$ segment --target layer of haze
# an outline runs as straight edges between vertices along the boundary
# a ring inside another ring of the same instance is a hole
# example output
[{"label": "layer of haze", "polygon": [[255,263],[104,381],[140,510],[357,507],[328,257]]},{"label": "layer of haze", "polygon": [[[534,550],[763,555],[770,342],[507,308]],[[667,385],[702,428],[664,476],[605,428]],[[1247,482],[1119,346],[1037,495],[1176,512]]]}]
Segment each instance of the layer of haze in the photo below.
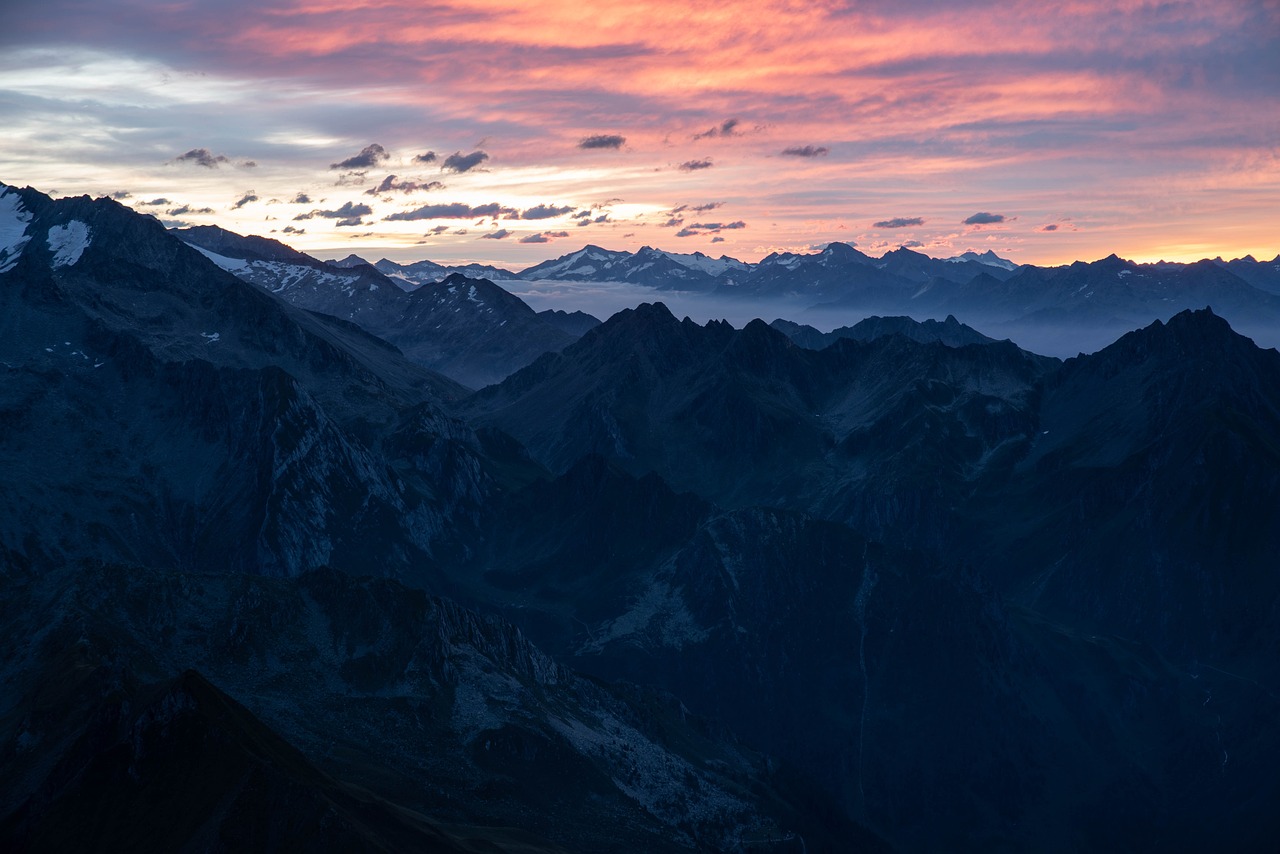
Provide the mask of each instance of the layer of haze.
[{"label": "layer of haze", "polygon": [[517,268],[592,243],[621,250],[647,245],[755,260],[776,249],[799,251],[841,239],[874,254],[905,244],[937,256],[990,248],[1021,263],[1053,264],[1117,254],[1139,260],[1275,254],[1280,196],[1280,7],[1272,0],[1094,0],[985,2],[722,0],[694,4],[649,0],[620,5],[514,0],[267,0],[166,4],[129,0],[89,6],[77,0],[15,0],[0,9],[0,180],[54,193],[113,195],[170,223],[217,224],[242,233],[274,235],[305,251],[448,261],[479,260]]}]

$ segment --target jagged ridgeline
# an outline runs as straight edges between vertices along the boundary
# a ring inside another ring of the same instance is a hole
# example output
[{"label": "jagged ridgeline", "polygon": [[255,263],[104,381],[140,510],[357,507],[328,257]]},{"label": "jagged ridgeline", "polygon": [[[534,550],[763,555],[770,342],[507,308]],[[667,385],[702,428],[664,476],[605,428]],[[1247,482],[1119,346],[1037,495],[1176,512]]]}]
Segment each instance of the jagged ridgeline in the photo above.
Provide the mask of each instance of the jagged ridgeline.
[{"label": "jagged ridgeline", "polygon": [[[1280,486],[1280,356],[1237,334],[1215,308],[1153,315],[1098,353],[1059,361],[984,333],[962,306],[1023,312],[1030,282],[1054,305],[1099,305],[1125,319],[1150,293],[1185,300],[1215,282],[1225,313],[1267,309],[1263,265],[1246,261],[1161,269],[1112,259],[1045,272],[981,255],[940,261],[902,249],[875,260],[846,245],[759,262],[589,248],[522,273],[357,259],[325,264],[273,241],[204,228],[174,232],[109,200],[59,199],[3,186],[0,200],[0,846],[7,850],[874,851],[1270,850],[1280,834]],[[953,311],[944,322],[877,316],[827,334],[797,321],[698,324],[651,303],[608,318],[533,310],[496,283],[514,278],[586,278],[713,291],[903,296]]]}]

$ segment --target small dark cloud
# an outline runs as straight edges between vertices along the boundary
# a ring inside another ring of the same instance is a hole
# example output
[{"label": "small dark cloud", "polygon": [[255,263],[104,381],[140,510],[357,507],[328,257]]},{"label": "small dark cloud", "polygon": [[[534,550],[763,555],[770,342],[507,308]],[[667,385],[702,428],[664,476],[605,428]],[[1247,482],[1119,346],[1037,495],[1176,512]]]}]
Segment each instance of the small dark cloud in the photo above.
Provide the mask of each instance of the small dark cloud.
[{"label": "small dark cloud", "polygon": [[427,151],[427,152],[420,154],[414,156],[413,161],[417,163],[429,164],[437,161],[437,154],[433,151]]},{"label": "small dark cloud", "polygon": [[987,212],[978,212],[965,219],[962,224],[969,225],[982,225],[1002,223],[1006,221],[1006,217],[1001,214],[994,214]]},{"label": "small dark cloud", "polygon": [[457,235],[465,235],[469,234],[469,230],[465,228],[459,228],[452,231],[451,233]]},{"label": "small dark cloud", "polygon": [[440,225],[433,228],[428,232],[427,231],[427,236],[438,235],[448,231],[450,227],[446,225]]},{"label": "small dark cloud", "polygon": [[312,199],[305,193],[299,192],[292,201],[293,204],[312,204]]},{"label": "small dark cloud", "polygon": [[917,240],[912,240],[901,244],[902,248],[906,248],[910,249],[915,248],[920,248],[926,245],[922,242]]},{"label": "small dark cloud", "polygon": [[238,167],[252,169],[258,166],[257,162],[252,160],[246,160],[237,164]]},{"label": "small dark cloud", "polygon": [[724,202],[712,202],[699,205],[690,205],[686,204],[675,207],[669,212],[673,216],[685,212],[704,212],[716,209],[723,206]]},{"label": "small dark cloud", "polygon": [[335,210],[315,210],[295,216],[294,221],[310,220],[316,217],[342,220],[336,225],[341,226],[359,225],[361,217],[373,214],[371,208],[365,204],[355,204],[349,201]]},{"label": "small dark cloud", "polygon": [[663,227],[678,227],[683,225],[684,219],[680,217],[672,217],[660,225]]},{"label": "small dark cloud", "polygon": [[368,171],[353,171],[341,174],[335,182],[334,186],[349,186],[358,185],[366,183]]},{"label": "small dark cloud", "polygon": [[899,217],[880,221],[874,223],[872,227],[886,229],[893,229],[924,225],[924,220],[919,217]]},{"label": "small dark cloud", "polygon": [[190,163],[207,168],[217,168],[219,164],[229,162],[229,158],[221,154],[214,155],[208,148],[196,148],[176,157],[173,162],[184,163]]},{"label": "small dark cloud", "polygon": [[393,213],[383,219],[386,221],[411,221],[429,219],[469,219],[513,215],[517,214],[517,210],[495,203],[491,203],[475,206],[457,202],[426,205],[413,210]]},{"label": "small dark cloud", "polygon": [[353,216],[341,220],[335,224],[335,227],[354,227],[363,225],[362,217],[358,216]]},{"label": "small dark cloud", "polygon": [[740,124],[740,120],[736,118],[732,118],[726,120],[719,125],[711,128],[704,132],[696,134],[692,137],[695,140],[718,137],[726,137],[735,135],[736,129]]},{"label": "small dark cloud", "polygon": [[480,239],[493,239],[497,240],[504,239],[511,236],[512,232],[506,229],[501,229],[481,235]]},{"label": "small dark cloud", "polygon": [[720,236],[716,236],[712,238],[711,243],[720,243],[725,242],[725,238]]},{"label": "small dark cloud", "polygon": [[714,164],[710,159],[689,160],[678,166],[679,171],[690,172],[711,168]]},{"label": "small dark cloud", "polygon": [[540,204],[532,208],[526,210],[520,214],[520,218],[526,220],[535,220],[546,219],[561,216],[569,213],[574,210],[572,206],[565,206],[559,207]]},{"label": "small dark cloud", "polygon": [[365,191],[364,195],[376,195],[391,192],[397,192],[408,193],[443,189],[445,185],[439,181],[419,182],[408,180],[401,181],[394,175],[388,175],[375,187]]},{"label": "small dark cloud", "polygon": [[288,225],[281,229],[281,233],[296,234],[305,234],[305,228],[298,228],[291,225]]},{"label": "small dark cloud", "polygon": [[330,165],[330,169],[358,170],[371,168],[390,158],[390,154],[380,144],[374,143],[367,146],[359,153],[346,159]]},{"label": "small dark cloud", "polygon": [[534,244],[547,243],[551,242],[550,237],[542,233],[536,233],[521,238],[517,241],[522,244]]},{"label": "small dark cloud", "polygon": [[194,214],[212,214],[216,212],[210,207],[199,208],[193,208],[189,205],[184,205],[165,211],[169,216],[180,216]]},{"label": "small dark cloud", "polygon": [[473,169],[490,159],[489,155],[481,149],[465,155],[460,152],[456,152],[446,157],[441,166],[441,170],[464,173]]},{"label": "small dark cloud", "polygon": [[1039,229],[1042,232],[1050,232],[1057,231],[1061,227],[1057,224],[1048,224]]},{"label": "small dark cloud", "polygon": [[598,149],[609,149],[616,150],[621,148],[625,144],[626,140],[625,136],[614,134],[596,134],[584,138],[579,141],[577,145],[578,148],[587,150]]},{"label": "small dark cloud", "polygon": [[592,215],[592,210],[581,210],[573,214],[573,219],[589,219]]},{"label": "small dark cloud", "polygon": [[779,153],[784,156],[788,156],[806,158],[813,158],[825,156],[829,154],[829,149],[824,146],[806,145],[802,146],[788,147]]},{"label": "small dark cloud", "polygon": [[129,191],[116,191],[110,195],[110,198],[114,200],[121,200],[129,198],[133,195]]},{"label": "small dark cloud", "polygon": [[686,237],[710,234],[716,234],[723,230],[735,230],[745,228],[747,223],[740,220],[726,223],[717,222],[707,223],[695,223],[683,228],[676,233],[675,237]]},{"label": "small dark cloud", "polygon": [[142,206],[165,206],[173,204],[173,202],[166,198],[162,197],[139,203]]},{"label": "small dark cloud", "polygon": [[253,190],[247,192],[231,206],[233,210],[241,208],[248,204],[259,200],[259,198]]}]

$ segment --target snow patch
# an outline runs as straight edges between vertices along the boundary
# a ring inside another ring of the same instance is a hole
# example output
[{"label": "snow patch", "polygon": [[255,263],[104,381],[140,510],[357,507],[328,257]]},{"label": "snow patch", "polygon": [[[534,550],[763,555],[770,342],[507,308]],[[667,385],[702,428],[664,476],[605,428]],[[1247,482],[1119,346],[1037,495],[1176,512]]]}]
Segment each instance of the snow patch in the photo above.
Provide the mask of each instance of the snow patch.
[{"label": "snow patch", "polygon": [[91,231],[85,222],[74,220],[64,225],[55,226],[49,229],[47,240],[50,251],[54,252],[53,265],[56,268],[75,265],[90,242]]},{"label": "snow patch", "polygon": [[23,207],[20,195],[6,187],[0,197],[0,273],[6,272],[15,266],[23,248],[30,238],[26,234],[27,228],[32,219],[33,215]]},{"label": "snow patch", "polygon": [[199,252],[222,269],[231,272],[243,271],[248,270],[250,266],[248,262],[242,259],[235,259],[212,252],[195,244],[188,243],[189,246]]}]

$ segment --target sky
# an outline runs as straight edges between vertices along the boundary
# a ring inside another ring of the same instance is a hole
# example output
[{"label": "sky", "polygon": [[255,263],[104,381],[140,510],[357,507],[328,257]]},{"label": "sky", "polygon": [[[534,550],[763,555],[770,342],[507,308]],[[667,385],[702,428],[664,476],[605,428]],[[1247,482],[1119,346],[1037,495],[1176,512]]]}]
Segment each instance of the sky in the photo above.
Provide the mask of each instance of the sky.
[{"label": "sky", "polygon": [[518,269],[592,243],[612,249],[658,248],[754,261],[774,251],[810,252],[838,239],[875,256],[904,245],[938,257],[989,249],[1021,263],[1059,264],[1116,254],[1142,262],[1280,253],[1280,0],[1063,0],[1056,2],[765,0],[599,3],[558,0],[97,0],[8,0],[0,5],[0,181],[56,195],[107,195],[173,225],[212,225],[272,237],[317,256],[484,262]]}]

